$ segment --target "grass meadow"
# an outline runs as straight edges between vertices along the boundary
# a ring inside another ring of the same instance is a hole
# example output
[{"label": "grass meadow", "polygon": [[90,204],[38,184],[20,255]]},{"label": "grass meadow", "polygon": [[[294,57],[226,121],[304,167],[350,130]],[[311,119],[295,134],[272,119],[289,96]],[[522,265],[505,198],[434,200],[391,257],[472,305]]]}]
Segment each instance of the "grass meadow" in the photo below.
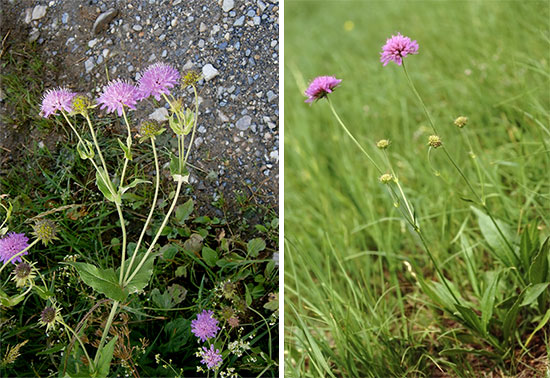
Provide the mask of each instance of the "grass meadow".
[{"label": "grass meadow", "polygon": [[[289,377],[397,377],[550,376],[548,243],[544,242],[550,234],[550,8],[549,2],[521,1],[286,1],[285,6],[285,99],[285,182],[285,374]],[[313,77],[330,74],[344,81],[328,97],[354,136],[382,168],[388,166],[382,151],[375,149],[379,139],[392,140],[387,153],[433,257],[446,279],[443,283],[418,236],[402,216],[403,202],[395,202],[379,179],[380,175],[336,122],[325,99],[306,105],[304,91]],[[380,62],[381,46],[397,31],[419,42],[419,52],[405,58],[407,69],[434,120],[445,147],[482,201],[477,199],[441,149],[428,148],[427,141],[433,131],[400,66],[392,62],[384,68]],[[459,116],[468,116],[469,123],[460,130],[452,122]]]}]

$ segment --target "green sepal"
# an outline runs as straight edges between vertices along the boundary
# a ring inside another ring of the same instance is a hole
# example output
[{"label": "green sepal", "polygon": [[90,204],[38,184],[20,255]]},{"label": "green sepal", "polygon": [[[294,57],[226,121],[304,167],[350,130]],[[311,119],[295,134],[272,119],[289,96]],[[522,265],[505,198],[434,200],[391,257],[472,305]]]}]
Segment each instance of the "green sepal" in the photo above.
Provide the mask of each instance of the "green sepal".
[{"label": "green sepal", "polygon": [[183,131],[183,135],[188,135],[191,131],[193,127],[195,119],[195,115],[194,114],[191,110],[187,109],[183,115],[184,127]]}]

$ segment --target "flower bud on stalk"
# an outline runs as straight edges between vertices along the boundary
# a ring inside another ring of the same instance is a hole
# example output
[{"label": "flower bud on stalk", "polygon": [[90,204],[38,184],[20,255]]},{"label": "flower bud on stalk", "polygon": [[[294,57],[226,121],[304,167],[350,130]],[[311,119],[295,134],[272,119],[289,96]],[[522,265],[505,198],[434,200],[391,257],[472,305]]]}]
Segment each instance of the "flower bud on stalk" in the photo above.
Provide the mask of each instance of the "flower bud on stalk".
[{"label": "flower bud on stalk", "polygon": [[45,245],[51,242],[55,239],[59,239],[56,236],[57,231],[57,227],[55,223],[48,219],[42,219],[37,221],[33,227],[34,232],[32,233]]},{"label": "flower bud on stalk", "polygon": [[428,145],[434,148],[437,148],[441,146],[442,144],[441,138],[439,136],[435,135],[430,135],[428,139]]}]

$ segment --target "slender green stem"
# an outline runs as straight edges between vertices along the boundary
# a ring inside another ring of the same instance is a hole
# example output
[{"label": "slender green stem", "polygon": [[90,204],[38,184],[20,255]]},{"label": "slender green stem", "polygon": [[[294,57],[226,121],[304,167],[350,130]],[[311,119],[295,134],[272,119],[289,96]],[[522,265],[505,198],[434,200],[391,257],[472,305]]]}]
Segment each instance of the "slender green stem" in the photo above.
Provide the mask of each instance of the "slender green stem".
[{"label": "slender green stem", "polygon": [[[468,179],[461,169],[456,163],[446,148],[444,144],[442,146],[445,154],[455,168],[466,183],[470,190],[477,200],[480,205],[484,208],[498,232],[500,236],[504,241],[508,249],[515,255],[517,254],[506,237],[502,231],[500,227],[492,215],[485,202],[477,193],[473,186]],[[438,134],[433,120],[425,104],[417,90],[408,73],[405,66],[405,62],[403,60],[402,66],[409,85],[414,93],[421,104],[424,111],[428,119],[435,134]]]},{"label": "slender green stem", "polygon": [[78,341],[84,353],[90,364],[92,364],[92,370],[95,371],[95,365],[88,354],[88,353],[82,341],[75,331],[63,321],[61,321],[60,324],[62,324],[65,328],[69,330]]},{"label": "slender green stem", "polygon": [[99,358],[100,354],[113,321],[119,304],[119,301],[114,301],[112,307],[111,311],[108,318],[98,347],[94,360],[94,365],[97,365]]},{"label": "slender green stem", "polygon": [[66,112],[62,110],[61,112],[67,122],[73,131],[77,136],[79,140],[80,144],[81,143],[86,147],[80,135],[72,123],[67,116]]},{"label": "slender green stem", "polygon": [[193,87],[195,98],[195,110],[194,123],[190,142],[189,143],[187,151],[185,155],[184,163],[186,163],[188,159],[189,154],[193,145],[194,138],[195,136],[198,119],[199,111],[198,94],[195,85],[191,86]]},{"label": "slender green stem", "polygon": [[16,254],[10,257],[0,268],[0,272],[13,260],[20,256],[32,247],[37,243],[38,243],[39,239],[35,239],[34,241],[25,248]]},{"label": "slender green stem", "polygon": [[174,209],[176,205],[179,195],[183,182],[183,180],[178,180],[178,182],[175,195],[170,208],[168,212],[154,238],[148,249],[138,265],[128,279],[126,279],[123,286],[128,285],[139,271],[151,253],[162,231],[166,225],[168,221],[170,216]]},{"label": "slender green stem", "polygon": [[111,186],[109,177],[110,177],[104,157],[99,146],[93,126],[89,117],[89,115],[86,115],[85,117],[89,126],[90,131],[97,151],[101,161],[104,170],[107,175],[106,180],[109,185],[110,189],[113,191],[113,194],[116,193],[112,187]]},{"label": "slender green stem", "polygon": [[154,158],[156,173],[155,192],[150,211],[147,218],[135,248],[134,253],[125,273],[124,279],[125,281],[128,277],[130,270],[133,265],[134,261],[143,239],[147,228],[152,218],[153,213],[157,202],[160,184],[160,174],[158,158],[156,150],[155,139],[151,137],[151,142]]},{"label": "slender green stem", "polygon": [[[131,130],[124,107],[122,107],[122,111],[124,120],[127,128],[128,133],[127,142],[127,147],[130,154],[131,152],[131,140],[132,142],[131,135]],[[125,152],[125,159],[122,173],[119,186],[122,187],[123,185],[125,175],[129,159],[128,158]]]},{"label": "slender green stem", "polygon": [[456,303],[460,305],[460,303],[454,293],[451,289],[447,281],[447,280],[440,269],[433,255],[430,250],[426,241],[420,229],[415,227],[415,231],[419,236],[425,249],[435,268],[439,276]]},{"label": "slender green stem", "polygon": [[372,164],[373,164],[380,174],[384,173],[383,172],[368,153],[362,146],[348,129],[340,118],[335,110],[329,97],[327,96],[327,100],[329,104],[330,109],[340,125],[357,146],[359,148]]},{"label": "slender green stem", "polygon": [[27,294],[32,290],[33,285],[31,284],[27,290],[16,297],[12,299],[10,299],[15,301],[19,298],[23,297]]},{"label": "slender green stem", "polygon": [[127,235],[125,226],[125,222],[122,211],[121,205],[117,202],[115,202],[115,203],[119,217],[121,228],[123,238],[122,245],[121,264],[120,269],[119,283],[122,284],[124,275],[124,267],[126,255],[127,241]]}]

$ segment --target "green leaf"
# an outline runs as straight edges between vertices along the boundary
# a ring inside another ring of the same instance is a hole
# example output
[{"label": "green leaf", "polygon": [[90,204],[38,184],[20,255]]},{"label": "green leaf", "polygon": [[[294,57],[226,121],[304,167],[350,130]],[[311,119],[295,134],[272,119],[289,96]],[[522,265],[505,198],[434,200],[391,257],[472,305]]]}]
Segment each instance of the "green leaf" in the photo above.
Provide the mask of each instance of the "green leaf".
[{"label": "green leaf", "polygon": [[103,349],[97,352],[101,354],[100,355],[96,368],[96,372],[95,372],[94,376],[98,378],[106,378],[109,374],[110,369],[110,365],[112,360],[114,349],[118,336],[114,335],[116,336],[110,340],[103,348]]},{"label": "green leaf", "polygon": [[162,254],[163,259],[168,260],[170,260],[174,258],[179,250],[177,246],[173,244],[166,244],[168,245],[164,245],[160,250],[161,255]]},{"label": "green leaf", "polygon": [[245,285],[245,301],[247,305],[247,306],[251,306],[252,302],[252,296],[248,285]]},{"label": "green leaf", "polygon": [[126,144],[125,146],[121,140],[117,138],[119,145],[123,151],[126,159],[127,159],[131,161],[132,160],[132,156],[131,147],[131,138],[127,139],[127,146]]},{"label": "green leaf", "polygon": [[107,175],[103,169],[99,168],[96,172],[96,184],[99,189],[103,194],[107,200],[120,204],[121,202],[120,198],[117,194],[113,194],[110,189],[113,186],[111,182],[107,177]]},{"label": "green leaf", "polygon": [[173,115],[168,118],[170,127],[176,135],[181,135],[185,132],[184,131],[182,127],[179,123],[174,117]]},{"label": "green leaf", "polygon": [[87,263],[71,262],[65,262],[76,269],[84,283],[91,287],[96,291],[103,294],[109,298],[118,301],[124,301],[128,294],[119,284],[117,275],[112,268],[106,269],[100,269],[93,265]]},{"label": "green leaf", "polygon": [[548,259],[550,252],[550,237],[548,237],[543,244],[538,252],[534,257],[529,270],[529,279],[530,283],[535,284],[541,283],[547,281],[548,271]]},{"label": "green leaf", "polygon": [[191,335],[191,323],[189,320],[182,318],[176,318],[168,323],[164,328],[168,342],[161,346],[161,350],[166,353],[166,352],[170,353],[177,352],[181,351],[182,345],[186,345]]},{"label": "green leaf", "polygon": [[517,298],[515,302],[505,315],[502,327],[503,333],[503,337],[505,341],[511,339],[513,342],[513,332],[516,328],[517,317],[519,312],[521,300],[523,296],[522,292]]},{"label": "green leaf", "polygon": [[[182,165],[182,168],[180,173],[180,159],[176,155],[172,154],[171,154],[170,162],[170,166],[169,164],[171,174],[175,182],[176,181],[177,182],[181,180],[186,183],[188,183],[189,175],[189,173],[186,166]],[[183,164],[183,162],[181,162],[181,164]]]},{"label": "green leaf", "polygon": [[1,290],[0,291],[0,304],[1,304],[6,307],[12,307],[16,305],[26,298],[23,296],[16,295],[9,297],[6,293]]},{"label": "green leaf", "polygon": [[540,246],[539,239],[538,231],[535,224],[527,227],[523,232],[521,237],[520,248],[520,259],[523,267],[526,272],[528,272],[530,267],[531,262],[534,256],[538,251]]},{"label": "green leaf", "polygon": [[46,355],[56,353],[62,350],[66,347],[66,344],[62,343],[58,343],[60,344],[55,344],[55,346],[51,348],[37,352],[36,355]]},{"label": "green leaf", "polygon": [[215,266],[217,261],[218,261],[218,253],[214,250],[208,247],[209,246],[204,246],[202,249],[202,256],[204,260],[208,266],[213,267]]},{"label": "green leaf", "polygon": [[187,201],[182,205],[177,206],[175,212],[175,218],[177,222],[181,225],[184,225],[189,216],[192,212],[194,207],[194,200],[190,199]]},{"label": "green leaf", "polygon": [[481,322],[483,331],[486,335],[488,325],[491,318],[492,318],[496,296],[496,291],[500,276],[500,272],[498,273],[491,272],[491,274],[488,274],[489,278],[488,279],[489,283],[488,283],[482,298],[481,303],[481,309],[482,313],[481,318]]},{"label": "green leaf", "polygon": [[88,159],[92,159],[95,155],[93,144],[90,141],[86,140],[86,144],[84,144],[82,140],[78,142],[77,147],[77,151],[79,154],[81,159],[85,160]]},{"label": "green leaf", "polygon": [[525,292],[525,296],[523,301],[521,304],[522,307],[527,306],[536,301],[539,296],[543,293],[550,284],[550,282],[545,282],[547,283],[542,283],[536,284],[527,288]]},{"label": "green leaf", "polygon": [[54,296],[54,293],[50,291],[44,287],[36,285],[34,286],[33,287],[33,291],[35,291],[37,295],[38,294],[40,298],[46,300],[49,298]]},{"label": "green leaf", "polygon": [[541,329],[543,328],[550,319],[550,309],[548,309],[544,316],[537,327],[534,330],[525,343],[525,348],[529,344],[534,335]]},{"label": "green leaf", "polygon": [[250,240],[247,245],[247,250],[249,255],[253,257],[258,257],[260,251],[262,251],[266,248],[266,244],[264,240],[260,238],[256,238],[251,240]]},{"label": "green leaf", "polygon": [[[150,255],[142,266],[137,274],[133,278],[126,286],[126,289],[130,295],[131,294],[143,290],[148,284],[151,277],[153,273],[154,261],[156,256]],[[136,257],[137,264],[133,268],[134,270],[142,259],[145,254],[138,254]],[[120,268],[116,270],[118,272]]]},{"label": "green leaf", "polygon": [[460,305],[455,303],[455,307],[461,315],[461,317],[464,321],[464,325],[468,326],[471,329],[476,331],[480,333],[484,333],[480,320],[476,313],[471,309],[465,306]]},{"label": "green leaf", "polygon": [[151,181],[140,179],[134,179],[131,183],[126,186],[122,187],[120,190],[120,195],[122,195],[128,190],[132,188],[133,188],[139,184],[144,183],[151,183]]},{"label": "green leaf", "polygon": [[[508,267],[518,267],[519,260],[515,253],[509,249],[506,242],[501,235],[490,217],[475,207],[470,207],[478,217],[478,222],[482,235],[494,253],[496,258],[503,262]],[[495,220],[507,241],[512,244],[514,234],[509,226],[500,220]]]}]

